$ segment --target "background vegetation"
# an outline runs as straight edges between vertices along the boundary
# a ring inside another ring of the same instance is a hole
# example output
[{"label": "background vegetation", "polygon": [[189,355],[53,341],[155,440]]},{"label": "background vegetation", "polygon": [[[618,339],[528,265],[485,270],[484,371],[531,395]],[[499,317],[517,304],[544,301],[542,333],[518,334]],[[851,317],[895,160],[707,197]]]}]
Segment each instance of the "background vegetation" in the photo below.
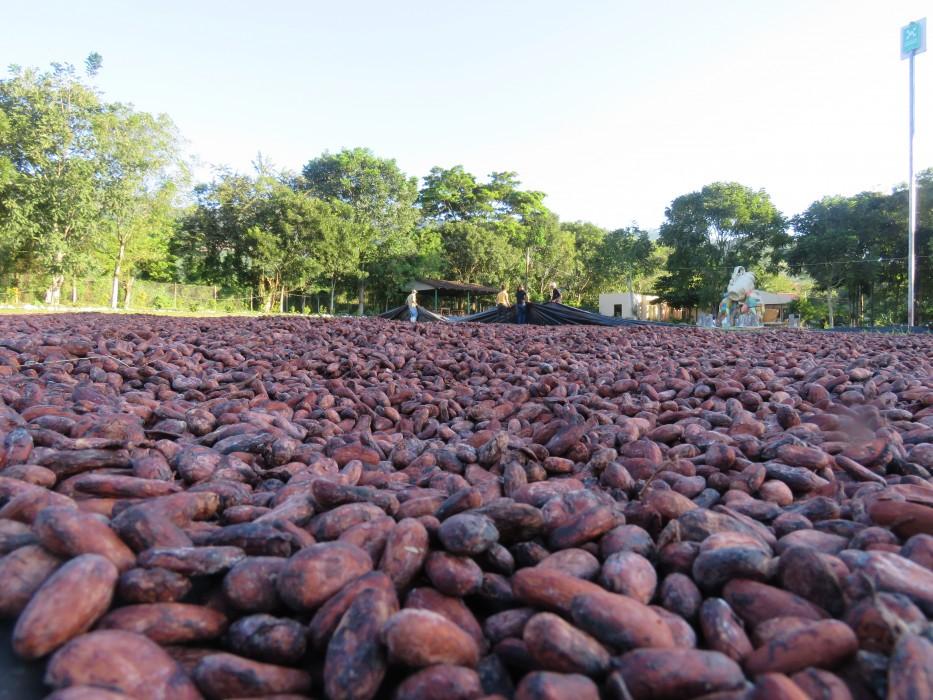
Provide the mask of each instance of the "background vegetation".
[{"label": "background vegetation", "polygon": [[[218,169],[210,182],[192,183],[182,152],[180,135],[168,115],[150,115],[125,104],[108,102],[91,83],[103,61],[92,53],[82,71],[56,63],[48,71],[12,66],[0,89],[0,302],[147,308],[374,312],[399,304],[405,295],[400,285],[417,276],[493,285],[525,283],[533,300],[544,297],[549,281],[558,282],[568,303],[593,308],[601,291],[651,292],[675,307],[711,311],[716,305],[735,264],[755,269],[762,289],[800,293],[797,313],[828,325],[904,323],[906,315],[906,188],[822,198],[794,217],[778,212],[766,192],[731,182],[713,184],[674,198],[657,233],[632,226],[608,230],[587,222],[562,222],[545,204],[545,193],[524,189],[516,173],[503,170],[481,178],[458,165],[434,168],[421,179],[402,172],[394,161],[361,148],[315,156],[297,173],[280,170],[258,156],[251,173]],[[917,294],[921,322],[933,319],[933,168],[920,174]]]}]

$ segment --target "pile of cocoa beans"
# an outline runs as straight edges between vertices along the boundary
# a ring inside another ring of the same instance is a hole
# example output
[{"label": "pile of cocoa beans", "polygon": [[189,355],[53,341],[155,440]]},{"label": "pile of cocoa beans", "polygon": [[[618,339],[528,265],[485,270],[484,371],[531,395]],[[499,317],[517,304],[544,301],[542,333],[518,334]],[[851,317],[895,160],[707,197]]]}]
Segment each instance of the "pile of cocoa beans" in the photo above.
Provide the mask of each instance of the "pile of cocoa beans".
[{"label": "pile of cocoa beans", "polygon": [[51,700],[278,698],[438,700],[594,700],[932,698],[933,692],[933,336],[823,333],[791,330],[739,332],[660,327],[539,327],[400,323],[375,319],[236,318],[197,319],[77,314],[0,317],[0,608],[20,664],[40,667]]}]

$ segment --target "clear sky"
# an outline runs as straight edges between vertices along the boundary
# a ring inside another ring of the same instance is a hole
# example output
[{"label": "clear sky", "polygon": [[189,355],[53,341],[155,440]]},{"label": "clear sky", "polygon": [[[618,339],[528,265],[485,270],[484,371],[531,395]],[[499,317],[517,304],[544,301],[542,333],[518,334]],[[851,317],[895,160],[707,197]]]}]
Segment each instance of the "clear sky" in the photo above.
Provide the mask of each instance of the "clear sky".
[{"label": "clear sky", "polygon": [[[81,64],[88,52],[99,51],[105,60],[96,82],[109,99],[130,102],[145,110],[170,114],[202,164],[228,165],[245,171],[259,151],[278,166],[294,169],[325,150],[362,146],[396,160],[408,174],[423,176],[433,166],[461,165],[481,176],[497,170],[516,170],[525,186],[547,192],[547,204],[565,220],[586,219],[607,227],[659,225],[672,198],[717,180],[733,180],[768,191],[784,214],[796,214],[822,195],[890,188],[907,178],[907,62],[899,60],[899,27],[927,14],[933,32],[933,4],[926,0],[730,0],[598,1],[594,0],[352,1],[163,0],[159,2],[45,0],[5,4],[0,20],[0,64],[47,66],[52,60]],[[933,166],[933,46],[917,58],[917,169]]]}]

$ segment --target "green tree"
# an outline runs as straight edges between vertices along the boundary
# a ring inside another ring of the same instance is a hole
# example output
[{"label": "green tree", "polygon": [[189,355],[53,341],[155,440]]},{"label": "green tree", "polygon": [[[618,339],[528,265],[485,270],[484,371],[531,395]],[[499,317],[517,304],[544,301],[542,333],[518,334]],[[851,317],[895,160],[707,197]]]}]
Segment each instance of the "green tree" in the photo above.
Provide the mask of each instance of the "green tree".
[{"label": "green tree", "polygon": [[252,240],[246,235],[249,228],[255,224],[259,200],[255,179],[229,170],[219,170],[212,182],[196,184],[193,193],[194,204],[186,213],[171,243],[170,251],[179,261],[183,281],[208,283],[220,285],[227,292],[252,294],[259,286],[251,266],[252,254]]},{"label": "green tree", "polygon": [[0,112],[4,115],[5,133],[0,144],[0,159],[14,164],[15,174],[7,177],[0,199],[0,234],[13,264],[27,268],[36,266],[51,277],[45,296],[46,303],[59,304],[65,274],[79,265],[90,253],[100,210],[97,175],[100,166],[97,142],[101,104],[98,95],[80,80],[71,65],[53,64],[52,70],[46,72],[14,66],[10,68],[11,77],[0,81]]},{"label": "green tree", "polygon": [[443,223],[438,229],[442,247],[446,276],[462,282],[494,285],[514,279],[518,270],[519,252],[511,244],[508,237],[501,232],[495,222],[477,222],[460,220]]},{"label": "green tree", "polygon": [[325,231],[333,236],[333,210],[307,194],[291,188],[288,175],[275,174],[261,159],[257,162],[255,178],[223,171],[215,182],[196,187],[197,203],[182,224],[174,249],[184,262],[186,268],[199,278],[235,290],[255,290],[265,311],[271,311],[276,303],[281,309],[288,289],[301,288],[322,270],[315,250]]},{"label": "green tree", "polygon": [[799,273],[804,272],[814,280],[818,288],[826,293],[826,304],[830,328],[835,325],[835,312],[834,299],[838,289],[851,279],[854,271],[853,262],[858,255],[859,241],[859,223],[855,211],[855,199],[843,197],[826,197],[818,202],[814,202],[805,212],[793,218],[792,223],[795,234],[792,245],[787,253],[786,258],[792,270]]},{"label": "green tree", "polygon": [[373,269],[371,277],[372,288],[380,294],[376,300],[377,305],[380,299],[384,299],[387,305],[394,305],[394,300],[401,301],[405,293],[401,292],[402,285],[406,282],[419,277],[435,278],[442,274],[442,257],[441,238],[439,232],[432,227],[418,227],[412,233],[412,245],[409,252],[385,261]]},{"label": "green tree", "polygon": [[100,203],[99,244],[112,272],[111,308],[117,308],[121,281],[130,289],[137,265],[150,264],[167,255],[167,242],[173,226],[173,200],[176,189],[174,183],[180,163],[177,131],[168,117],[136,112],[124,105],[108,105],[98,119],[98,161],[97,176]]},{"label": "green tree", "polygon": [[565,266],[570,273],[565,296],[573,298],[578,305],[593,306],[597,305],[600,282],[599,269],[602,262],[601,257],[606,233],[605,229],[588,222],[561,222],[561,229],[573,236],[574,253],[571,264]]},{"label": "green tree", "polygon": [[543,201],[546,195],[541,191],[519,190],[520,183],[515,172],[491,173],[488,188],[491,194],[492,207],[497,219],[504,224],[513,224],[508,227],[511,243],[524,253],[524,283],[530,289],[537,285],[546,285],[548,273],[538,270],[536,283],[532,278],[532,269],[535,258],[559,237],[558,231],[559,227],[557,217],[544,205]]},{"label": "green tree", "polygon": [[662,264],[663,256],[659,254],[658,246],[651,240],[647,232],[634,226],[615,230],[607,234],[597,252],[594,265],[602,291],[612,291],[624,287],[629,292],[631,308],[636,309],[635,296],[636,287],[643,291],[641,284],[648,278],[655,274]]},{"label": "green tree", "polygon": [[493,213],[492,197],[493,193],[489,187],[479,182],[473,174],[466,172],[460,164],[448,169],[434,167],[424,179],[424,183],[419,194],[418,201],[424,218],[440,223],[489,218]]},{"label": "green tree", "polygon": [[524,262],[523,275],[528,292],[537,298],[544,299],[549,297],[549,284],[554,281],[563,289],[569,289],[569,296],[577,297],[573,290],[574,277],[573,272],[576,266],[577,253],[575,248],[576,240],[573,232],[562,229],[556,215],[548,213],[534,215],[533,222],[520,222],[517,227],[517,235],[513,237],[514,245],[523,247],[524,253]]},{"label": "green tree", "polygon": [[760,265],[770,268],[777,264],[777,253],[788,241],[785,221],[764,190],[756,191],[736,183],[719,183],[708,185],[701,190],[676,198],[666,212],[666,219],[660,230],[659,242],[670,248],[665,273],[656,284],[660,299],[680,308],[714,307],[724,292],[733,268],[739,265],[749,268]]},{"label": "green tree", "polygon": [[89,77],[95,77],[102,67],[103,60],[101,55],[96,52],[92,52],[85,60],[85,68],[86,72]]},{"label": "green tree", "polygon": [[311,195],[329,202],[340,201],[352,208],[359,255],[359,266],[357,272],[360,314],[364,314],[366,282],[377,267],[397,257],[414,254],[416,242],[412,234],[419,215],[415,206],[418,193],[416,179],[403,174],[393,159],[378,158],[368,149],[357,148],[333,154],[327,153],[309,161],[304,167],[297,186]]},{"label": "green tree", "polygon": [[[449,274],[463,281],[471,280],[497,284],[522,279],[529,288],[546,284],[548,277],[553,276],[552,263],[557,249],[556,241],[562,238],[556,218],[543,204],[544,193],[522,190],[515,172],[493,172],[484,183],[458,165],[448,169],[434,167],[425,180],[419,199],[425,221],[439,226],[448,262]],[[532,265],[541,267],[532,279]],[[466,234],[472,230],[475,240]]]},{"label": "green tree", "polygon": [[271,311],[274,303],[278,301],[279,310],[284,312],[284,300],[288,289],[302,288],[320,269],[314,253],[315,244],[318,238],[321,212],[317,202],[303,193],[296,192],[281,182],[268,176],[261,176],[258,185],[261,195],[255,222],[247,231],[247,236],[253,246],[252,267],[256,272],[260,297],[266,312]]},{"label": "green tree", "polygon": [[[907,269],[907,188],[901,185],[890,193],[864,192],[851,196],[824,197],[792,220],[794,237],[785,257],[792,271],[806,274],[814,280],[816,289],[825,295],[829,325],[835,325],[840,310],[852,323],[863,324],[868,316],[869,322],[902,323],[906,317]],[[919,174],[918,182],[920,209],[917,236],[917,286],[918,314],[933,312],[929,281],[932,275],[930,258],[933,227],[933,169]]]},{"label": "green tree", "polygon": [[360,252],[356,237],[357,228],[354,223],[354,213],[351,206],[338,200],[328,202],[313,199],[316,210],[318,237],[314,245],[314,255],[320,267],[321,272],[328,284],[329,292],[329,311],[334,314],[336,289],[338,282],[357,273],[360,266]]}]

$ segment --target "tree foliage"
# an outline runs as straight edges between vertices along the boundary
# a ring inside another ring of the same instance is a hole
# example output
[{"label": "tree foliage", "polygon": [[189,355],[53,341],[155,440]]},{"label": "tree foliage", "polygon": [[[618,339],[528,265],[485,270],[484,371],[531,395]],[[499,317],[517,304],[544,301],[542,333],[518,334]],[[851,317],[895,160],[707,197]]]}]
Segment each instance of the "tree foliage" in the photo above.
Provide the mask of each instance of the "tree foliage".
[{"label": "tree foliage", "polygon": [[403,174],[393,159],[379,158],[367,149],[357,148],[333,154],[327,153],[309,161],[304,167],[297,186],[312,196],[328,202],[341,202],[352,209],[356,237],[355,244],[359,252],[359,264],[356,274],[360,289],[359,312],[363,314],[365,282],[377,265],[392,259],[413,254],[415,241],[412,235],[418,216],[415,204],[418,192],[416,179]]},{"label": "tree foliage", "polygon": [[[0,233],[7,268],[26,271],[36,267],[49,277],[46,303],[58,304],[65,275],[85,272],[104,260],[113,272],[112,306],[116,306],[117,288],[122,275],[131,274],[137,262],[152,261],[153,256],[164,256],[171,218],[171,201],[178,162],[178,137],[170,120],[164,115],[156,117],[117,103],[108,103],[67,64],[54,64],[49,72],[13,67],[9,78],[0,82]],[[95,75],[103,61],[97,53],[89,55],[86,64],[88,75]]]},{"label": "tree foliage", "polygon": [[58,303],[65,274],[77,266],[92,250],[91,241],[101,208],[97,175],[103,166],[97,146],[100,126],[101,104],[97,94],[79,79],[72,66],[55,64],[47,73],[13,66],[10,78],[0,81],[0,109],[6,121],[5,137],[0,144],[0,157],[12,163],[15,171],[3,190],[0,229],[10,252],[7,264],[20,269],[36,263],[52,278],[46,296],[47,303]]},{"label": "tree foliage", "polygon": [[[791,220],[794,235],[785,257],[792,271],[807,275],[814,280],[817,289],[825,295],[827,322],[835,326],[838,296],[843,303],[842,316],[846,322],[880,321],[886,323],[899,322],[906,313],[907,276],[906,271],[907,235],[907,205],[906,188],[900,187],[890,193],[864,192],[851,196],[830,196],[814,202],[808,209]],[[917,235],[917,296],[921,301],[920,314],[929,317],[931,309],[930,291],[933,215],[933,168],[921,173],[918,179],[920,214]]]},{"label": "tree foliage", "polygon": [[658,280],[657,289],[661,299],[676,307],[711,308],[718,303],[734,267],[740,265],[749,268],[754,266],[775,267],[778,254],[787,241],[786,222],[763,189],[756,191],[737,183],[718,182],[705,186],[702,190],[678,197],[666,211],[666,219],[660,230],[659,242],[670,248],[665,274]]},{"label": "tree foliage", "polygon": [[[654,292],[674,307],[710,309],[717,305],[734,266],[750,267],[770,289],[814,290],[797,305],[802,312],[827,314],[829,322],[904,322],[907,281],[906,188],[822,198],[788,222],[765,193],[734,182],[716,182],[672,200],[657,239],[635,226],[609,230],[585,221],[564,222],[545,204],[545,193],[524,187],[516,173],[504,169],[480,178],[460,165],[432,168],[420,184],[394,161],[361,147],[312,157],[298,174],[281,171],[259,157],[253,172],[242,174],[221,167],[210,181],[190,186],[181,152],[181,139],[170,119],[106,100],[91,82],[103,67],[102,56],[91,53],[81,74],[68,64],[53,64],[49,70],[13,66],[0,83],[0,274],[39,278],[47,302],[58,304],[66,277],[108,276],[112,306],[129,305],[134,278],[210,284],[230,296],[260,300],[260,310],[282,309],[288,292],[327,292],[330,311],[354,293],[359,311],[400,302],[404,283],[419,277],[437,277],[492,286],[525,284],[533,301],[546,297],[549,282],[556,282],[569,303],[594,307],[601,292]],[[933,316],[933,169],[918,176],[920,211],[917,241],[919,318]]]}]

